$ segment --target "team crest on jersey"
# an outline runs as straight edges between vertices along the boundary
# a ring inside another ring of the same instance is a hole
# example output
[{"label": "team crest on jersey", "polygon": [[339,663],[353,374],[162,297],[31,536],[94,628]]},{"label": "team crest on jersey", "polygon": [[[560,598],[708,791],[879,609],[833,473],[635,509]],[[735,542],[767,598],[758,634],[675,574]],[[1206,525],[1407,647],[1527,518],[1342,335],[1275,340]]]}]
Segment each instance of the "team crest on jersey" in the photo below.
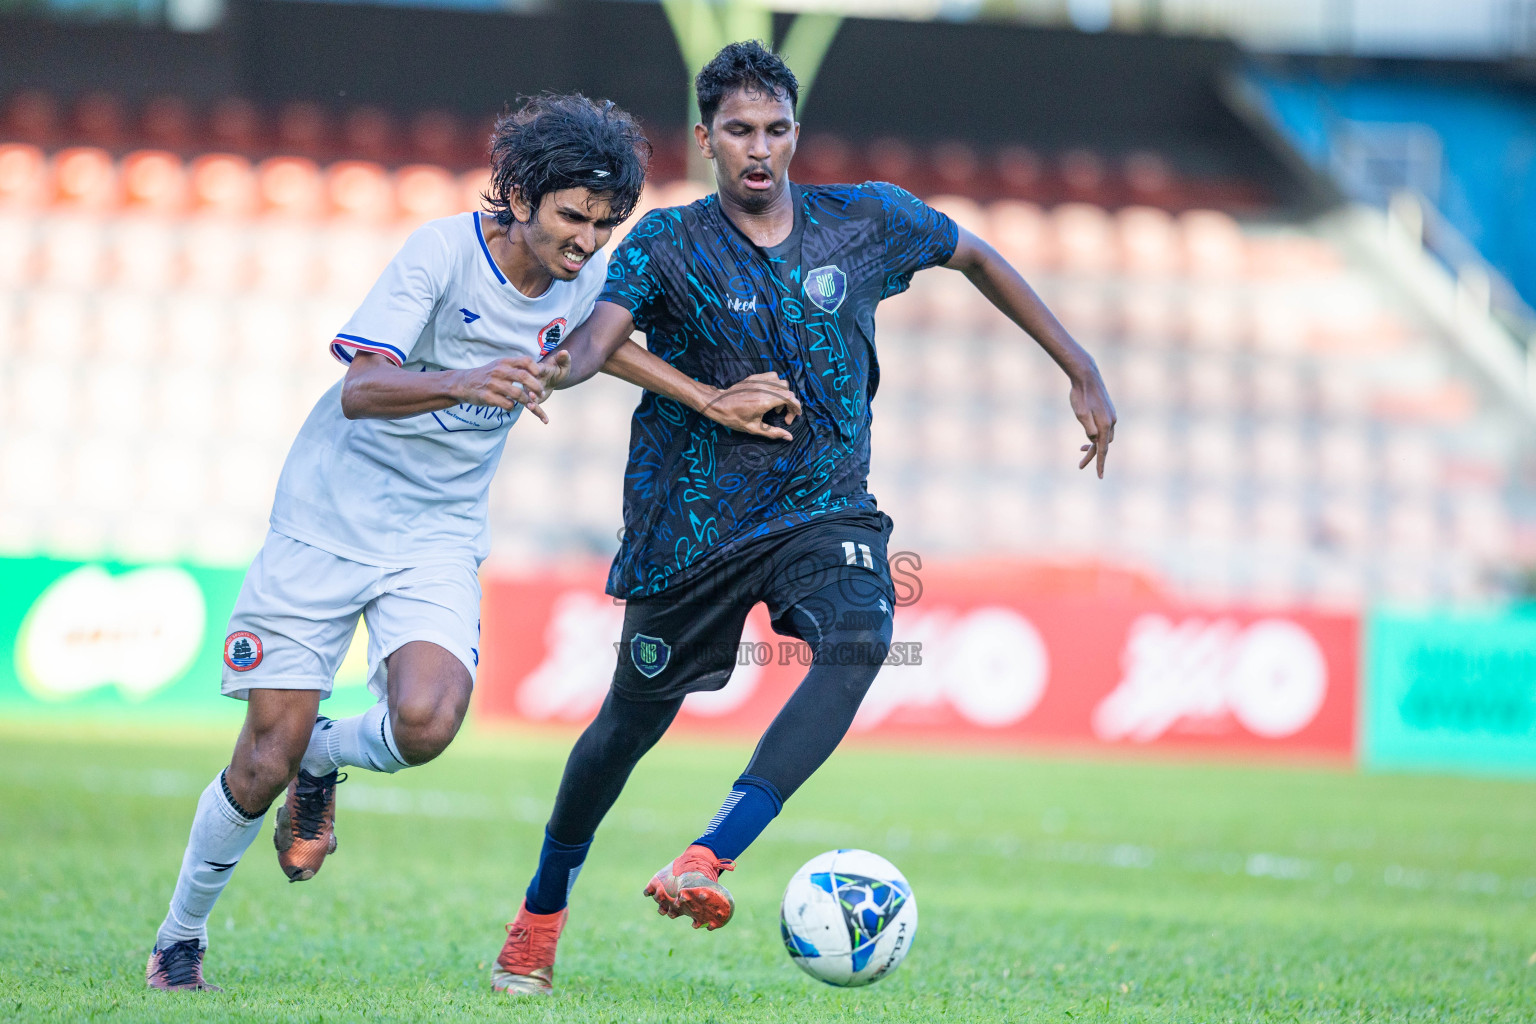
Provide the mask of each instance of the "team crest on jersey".
[{"label": "team crest on jersey", "polygon": [[837,265],[828,265],[809,271],[804,279],[804,291],[807,298],[819,308],[828,313],[835,313],[846,297],[847,285],[846,275]]},{"label": "team crest on jersey", "polygon": [[670,646],[663,640],[636,632],[630,642],[630,652],[632,661],[638,671],[647,678],[653,678],[664,670],[670,658]]},{"label": "team crest on jersey", "polygon": [[241,672],[249,671],[260,665],[263,655],[263,648],[260,638],[248,631],[236,631],[227,636],[224,648],[224,659],[227,666],[234,671]]},{"label": "team crest on jersey", "polygon": [[560,345],[568,322],[565,318],[556,318],[538,332],[538,338],[540,355],[547,355]]}]

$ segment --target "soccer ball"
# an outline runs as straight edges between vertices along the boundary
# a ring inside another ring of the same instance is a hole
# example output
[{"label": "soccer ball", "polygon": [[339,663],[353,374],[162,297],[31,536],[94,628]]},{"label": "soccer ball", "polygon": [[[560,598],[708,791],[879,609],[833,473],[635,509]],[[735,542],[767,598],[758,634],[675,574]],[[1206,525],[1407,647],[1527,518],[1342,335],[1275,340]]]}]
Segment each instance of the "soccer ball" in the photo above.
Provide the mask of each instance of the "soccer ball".
[{"label": "soccer ball", "polygon": [[917,929],[918,915],[911,887],[898,869],[884,858],[866,851],[845,849],[826,852],[807,862],[790,880],[781,905],[781,932],[785,946],[794,962],[812,976],[833,986],[854,987],[870,984],[898,966],[909,951]]}]

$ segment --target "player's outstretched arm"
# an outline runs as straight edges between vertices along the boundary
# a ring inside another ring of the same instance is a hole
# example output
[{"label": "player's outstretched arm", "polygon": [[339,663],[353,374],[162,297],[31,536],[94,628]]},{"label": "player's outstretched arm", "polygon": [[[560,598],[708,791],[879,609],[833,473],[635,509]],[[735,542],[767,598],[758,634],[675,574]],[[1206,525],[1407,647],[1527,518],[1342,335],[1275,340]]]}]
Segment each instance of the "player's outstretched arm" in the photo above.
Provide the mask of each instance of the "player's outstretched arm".
[{"label": "player's outstretched arm", "polygon": [[[631,312],[618,304],[598,300],[591,315],[565,341],[540,364],[547,386],[564,389],[588,378],[600,370],[678,402],[734,430],[786,440],[792,437],[787,430],[764,423],[762,417],[779,408],[785,411],[787,424],[803,411],[798,400],[779,377],[771,373],[757,374],[724,390],[696,381],[628,339],[635,326]],[[562,369],[544,370],[544,366],[565,355],[570,364]]]},{"label": "player's outstretched arm", "polygon": [[342,411],[348,419],[404,417],[465,404],[496,407],[511,410],[521,403],[547,424],[548,420],[539,403],[547,393],[545,379],[551,371],[525,356],[503,358],[473,369],[418,372],[406,370],[380,355],[360,351],[355,354],[345,376],[341,394]]},{"label": "player's outstretched arm", "polygon": [[1079,464],[1080,469],[1097,460],[1097,475],[1102,478],[1109,444],[1113,441],[1116,413],[1096,364],[1088,352],[1077,343],[1018,272],[986,242],[961,227],[955,253],[945,266],[962,272],[989,301],[1037,341],[1070,378],[1070,401],[1073,412],[1084,428],[1090,443],[1081,449],[1086,453]]}]

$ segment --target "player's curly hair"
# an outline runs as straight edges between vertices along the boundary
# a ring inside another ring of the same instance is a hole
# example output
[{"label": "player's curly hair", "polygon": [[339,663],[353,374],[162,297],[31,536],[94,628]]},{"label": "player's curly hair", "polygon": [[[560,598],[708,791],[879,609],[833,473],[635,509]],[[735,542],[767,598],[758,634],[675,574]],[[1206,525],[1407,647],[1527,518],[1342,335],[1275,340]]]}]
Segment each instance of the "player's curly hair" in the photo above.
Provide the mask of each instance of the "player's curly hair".
[{"label": "player's curly hair", "polygon": [[610,101],[593,101],[579,94],[547,94],[525,99],[520,108],[497,119],[490,139],[491,183],[482,196],[485,209],[504,226],[514,221],[509,202],[514,190],[536,211],[542,198],[549,193],[580,186],[609,201],[613,216],[622,221],[638,204],[652,150],[636,120]]},{"label": "player's curly hair", "polygon": [[695,91],[702,122],[709,127],[724,97],[730,92],[737,89],[760,91],[778,98],[787,98],[793,111],[798,105],[798,80],[786,63],[758,40],[730,43],[717,53],[695,78]]}]

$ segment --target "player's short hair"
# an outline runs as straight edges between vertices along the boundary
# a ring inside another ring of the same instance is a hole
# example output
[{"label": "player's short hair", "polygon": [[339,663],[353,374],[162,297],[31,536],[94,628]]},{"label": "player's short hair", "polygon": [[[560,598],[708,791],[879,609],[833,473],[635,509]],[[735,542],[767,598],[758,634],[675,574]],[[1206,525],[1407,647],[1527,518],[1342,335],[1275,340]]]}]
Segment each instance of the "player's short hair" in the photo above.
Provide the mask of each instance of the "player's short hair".
[{"label": "player's short hair", "polygon": [[514,221],[509,202],[514,189],[536,211],[544,195],[577,186],[608,200],[614,216],[620,220],[628,217],[638,203],[652,149],[635,119],[610,101],[593,101],[579,94],[561,95],[548,94],[526,99],[520,108],[497,119],[490,140],[491,183],[482,197],[485,207],[504,226]]},{"label": "player's short hair", "polygon": [[793,112],[798,104],[798,80],[786,63],[756,39],[728,44],[695,77],[695,89],[701,120],[709,127],[725,96],[737,89],[762,92],[780,99],[787,98]]}]

